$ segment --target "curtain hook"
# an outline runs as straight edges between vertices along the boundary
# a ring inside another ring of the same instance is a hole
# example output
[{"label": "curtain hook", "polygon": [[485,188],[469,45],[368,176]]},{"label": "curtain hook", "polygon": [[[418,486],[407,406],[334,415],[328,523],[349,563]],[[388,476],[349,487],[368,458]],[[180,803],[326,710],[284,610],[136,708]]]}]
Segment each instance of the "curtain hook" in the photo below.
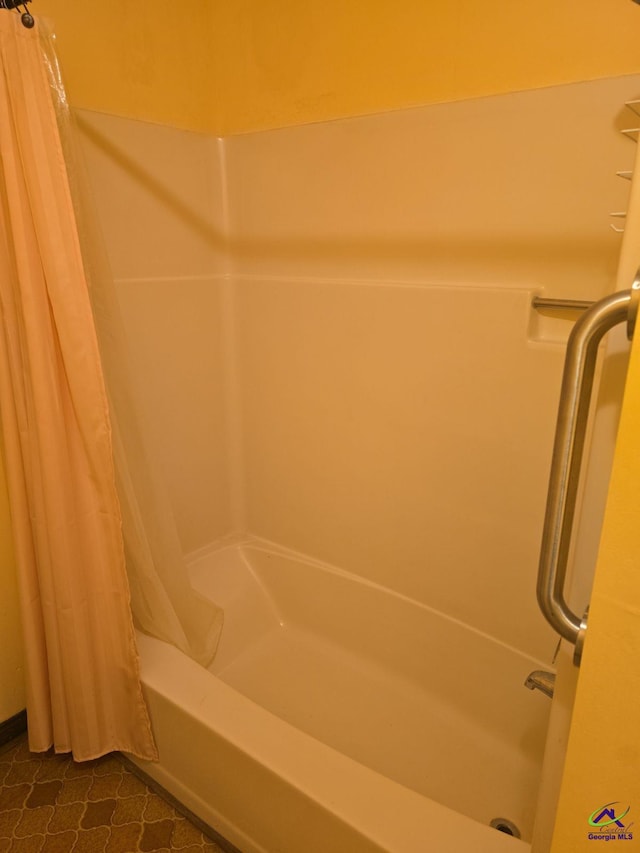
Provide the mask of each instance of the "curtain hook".
[{"label": "curtain hook", "polygon": [[33,16],[28,11],[27,4],[31,0],[0,0],[0,9],[4,8],[10,10],[18,9],[21,5],[24,11],[21,16],[21,23],[27,28],[33,28],[35,22]]},{"label": "curtain hook", "polygon": [[30,29],[34,27],[35,21],[32,15],[28,12],[27,4],[31,0],[23,0],[23,3],[18,3],[15,5],[22,5],[23,10],[24,10],[21,16],[21,21],[24,27]]}]

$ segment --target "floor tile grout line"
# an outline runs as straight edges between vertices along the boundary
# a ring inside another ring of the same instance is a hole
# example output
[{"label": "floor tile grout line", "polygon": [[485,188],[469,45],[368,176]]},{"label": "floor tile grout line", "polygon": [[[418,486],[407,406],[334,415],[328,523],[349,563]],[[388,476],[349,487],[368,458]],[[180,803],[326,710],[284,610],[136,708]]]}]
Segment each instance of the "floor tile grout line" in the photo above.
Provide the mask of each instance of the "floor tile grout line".
[{"label": "floor tile grout line", "polygon": [[208,837],[216,844],[222,848],[223,853],[243,853],[239,849],[221,835],[212,827],[198,817],[161,785],[148,775],[123,753],[116,753],[124,766],[128,770],[152,791],[158,795],[161,799],[173,806],[176,811],[202,832],[203,836]]},{"label": "floor tile grout line", "polygon": [[[223,839],[223,846],[204,829],[209,827],[196,825],[182,805],[157,785],[149,785],[145,779],[127,767],[122,755],[115,753],[96,760],[79,773],[70,756],[49,753],[31,754],[26,746],[26,738],[22,736],[0,747],[0,764],[4,768],[0,780],[0,792],[23,788],[22,795],[15,808],[5,809],[3,813],[16,812],[17,817],[11,828],[11,840],[2,829],[0,840],[5,851],[7,841],[21,843],[30,838],[58,840],[67,833],[75,839],[101,836],[99,847],[112,853],[124,853],[133,849],[153,851],[176,850],[200,850],[212,853],[238,850]],[[121,814],[119,823],[113,823],[118,805],[137,798],[140,809],[136,816]],[[59,813],[75,805],[79,807],[72,824],[51,823]],[[131,838],[126,847],[115,845],[116,836],[130,832],[133,827],[136,838],[135,847],[131,846]],[[74,801],[61,803],[58,799],[65,787],[75,785],[76,790]],[[102,812],[92,825],[83,827],[82,822],[92,807]],[[27,803],[34,794],[43,795],[46,790],[53,800]],[[125,779],[130,780],[130,791],[124,795],[120,794]],[[20,772],[11,776],[12,770],[23,764]],[[49,769],[54,762],[60,766],[56,770]],[[19,826],[22,830],[20,836],[14,833]],[[45,820],[43,810],[51,809]],[[183,833],[181,838],[175,835],[178,830]],[[100,784],[105,789],[101,795],[99,788]],[[106,781],[113,780],[110,789]],[[75,769],[68,774],[69,766]],[[3,812],[0,802],[0,819]]]}]

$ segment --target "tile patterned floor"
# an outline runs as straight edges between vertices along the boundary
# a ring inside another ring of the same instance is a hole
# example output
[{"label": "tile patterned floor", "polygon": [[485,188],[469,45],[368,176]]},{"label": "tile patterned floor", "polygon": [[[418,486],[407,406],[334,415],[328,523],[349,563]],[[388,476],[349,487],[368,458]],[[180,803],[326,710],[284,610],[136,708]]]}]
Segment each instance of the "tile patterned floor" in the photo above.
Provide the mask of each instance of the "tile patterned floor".
[{"label": "tile patterned floor", "polygon": [[22,736],[0,749],[0,853],[119,853],[181,851],[185,853],[224,853],[223,849],[202,834],[199,830],[125,767],[117,756],[112,755],[88,762],[76,763],[67,755],[29,753],[26,736]]}]

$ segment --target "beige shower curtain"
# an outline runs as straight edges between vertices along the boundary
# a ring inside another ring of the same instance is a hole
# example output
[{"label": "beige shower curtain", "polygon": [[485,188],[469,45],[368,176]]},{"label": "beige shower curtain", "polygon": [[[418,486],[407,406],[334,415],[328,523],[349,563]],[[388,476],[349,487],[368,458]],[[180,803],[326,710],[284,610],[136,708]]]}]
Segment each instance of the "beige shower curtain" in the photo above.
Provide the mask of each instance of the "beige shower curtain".
[{"label": "beige shower curtain", "polygon": [[25,30],[17,14],[0,10],[0,383],[0,408],[13,529],[18,567],[25,646],[30,747],[34,750],[72,751],[76,759],[89,759],[117,748],[151,760],[156,754],[139,680],[121,528],[121,515],[115,488],[109,415],[77,233],[50,90],[36,30]]},{"label": "beige shower curtain", "polygon": [[130,368],[131,360],[115,286],[91,193],[91,178],[85,173],[77,125],[70,111],[52,39],[47,37],[42,41],[70,183],[106,388],[110,413],[116,484],[123,521],[124,546],[134,622],[144,632],[170,643],[204,666],[208,666],[215,655],[223,627],[224,613],[214,602],[198,593],[191,585],[170,500],[161,475],[163,456],[154,441],[153,433],[140,407]]}]

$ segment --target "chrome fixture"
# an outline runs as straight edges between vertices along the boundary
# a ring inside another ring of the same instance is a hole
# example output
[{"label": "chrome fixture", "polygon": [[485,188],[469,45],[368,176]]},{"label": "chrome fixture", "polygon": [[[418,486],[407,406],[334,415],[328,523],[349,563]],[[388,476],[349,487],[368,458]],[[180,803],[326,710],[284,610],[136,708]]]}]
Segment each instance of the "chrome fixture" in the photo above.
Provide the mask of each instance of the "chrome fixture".
[{"label": "chrome fixture", "polygon": [[545,695],[551,698],[553,697],[556,677],[554,673],[537,670],[530,673],[524,683],[525,686],[531,690],[539,690]]},{"label": "chrome fixture", "polygon": [[587,614],[581,617],[572,612],[565,600],[564,589],[568,558],[585,437],[599,343],[607,332],[616,325],[626,320],[628,339],[632,338],[640,301],[640,269],[630,290],[616,292],[593,304],[577,321],[568,339],[557,420],[540,556],[537,591],[539,605],[546,619],[561,636],[575,645],[574,663],[579,666],[587,625]]},{"label": "chrome fixture", "polygon": [[579,300],[560,298],[545,297],[535,296],[531,303],[533,308],[539,310],[559,309],[579,311],[588,309],[594,305],[594,302],[589,300]]},{"label": "chrome fixture", "polygon": [[490,821],[490,826],[495,829],[506,834],[516,838],[521,838],[521,834],[520,831],[515,823],[506,818],[497,817]]},{"label": "chrome fixture", "polygon": [[[637,142],[640,132],[639,128],[625,128],[620,132],[633,141]],[[636,115],[640,115],[640,101],[636,100],[630,100],[625,103],[625,106]],[[628,169],[615,172],[617,176],[626,180],[632,180],[633,175],[633,171]],[[610,227],[615,233],[624,233],[625,228],[610,222]],[[613,212],[609,215],[614,218],[626,218],[626,212]],[[640,0],[634,0],[634,2],[640,3]]]}]

